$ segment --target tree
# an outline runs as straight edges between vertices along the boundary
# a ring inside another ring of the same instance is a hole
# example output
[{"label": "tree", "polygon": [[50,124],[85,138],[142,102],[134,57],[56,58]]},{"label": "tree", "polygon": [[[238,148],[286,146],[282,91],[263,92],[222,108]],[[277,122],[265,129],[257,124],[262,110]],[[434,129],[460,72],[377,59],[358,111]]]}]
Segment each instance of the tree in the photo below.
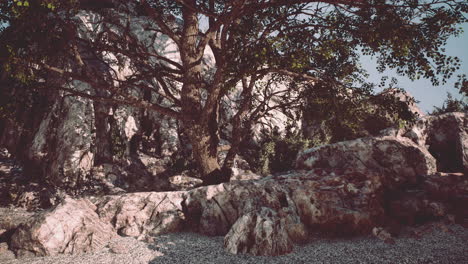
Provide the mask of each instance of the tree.
[{"label": "tree", "polygon": [[[314,83],[325,82],[341,88],[357,89],[365,74],[357,61],[361,53],[377,56],[380,70],[390,67],[412,78],[428,77],[435,84],[446,81],[459,65],[459,60],[444,54],[443,45],[450,36],[459,34],[458,24],[466,21],[464,14],[468,8],[465,1],[432,0],[428,1],[407,0],[389,1],[379,0],[359,1],[337,0],[322,1],[300,0],[178,0],[102,1],[98,6],[91,1],[67,0],[46,0],[10,1],[0,3],[1,18],[7,26],[1,32],[1,58],[4,69],[21,81],[58,89],[104,103],[124,104],[157,112],[179,120],[186,127],[193,150],[193,154],[206,183],[220,177],[220,167],[217,160],[219,123],[217,117],[221,99],[237,88],[241,90],[235,111],[229,121],[232,125],[231,147],[223,167],[229,167],[248,128],[273,109],[281,109],[285,111],[300,104],[303,91],[314,88]],[[133,96],[134,89],[140,89],[164,98],[164,104]],[[162,38],[176,47],[177,56],[168,55],[156,45]],[[77,80],[94,88],[94,93],[81,92],[68,86]],[[285,81],[284,89],[272,89],[272,81]],[[212,67],[207,70],[205,57],[208,52],[213,56]],[[131,69],[123,77],[119,68]],[[86,27],[82,24],[86,17]]]},{"label": "tree", "polygon": [[438,115],[446,113],[455,112],[468,112],[468,104],[464,95],[461,100],[459,100],[455,98],[449,93],[447,93],[447,99],[446,99],[441,107],[438,107],[434,106],[434,111],[430,114],[434,115]]}]

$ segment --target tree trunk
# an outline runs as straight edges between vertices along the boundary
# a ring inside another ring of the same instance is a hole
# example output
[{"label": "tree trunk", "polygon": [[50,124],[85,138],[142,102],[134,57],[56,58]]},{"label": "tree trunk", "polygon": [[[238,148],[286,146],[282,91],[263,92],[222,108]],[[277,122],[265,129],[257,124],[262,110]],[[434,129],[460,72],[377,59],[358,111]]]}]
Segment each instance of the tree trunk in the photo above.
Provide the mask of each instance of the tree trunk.
[{"label": "tree trunk", "polygon": [[188,128],[188,134],[192,147],[193,156],[199,167],[200,172],[204,181],[213,176],[219,171],[220,167],[218,162],[217,151],[217,147],[216,141],[213,137],[209,132],[207,128],[202,125],[197,124]]},{"label": "tree trunk", "polygon": [[[217,129],[217,111],[218,102],[213,99],[217,99],[219,90],[212,87],[207,87],[205,82],[202,77],[202,60],[204,48],[198,50],[199,31],[198,18],[198,14],[190,8],[184,7],[182,10],[184,23],[180,47],[180,54],[184,72],[181,99],[182,112],[184,117],[184,122],[190,142],[192,146],[192,153],[200,171],[202,179],[205,185],[218,183],[226,180],[221,177],[220,167],[217,158],[217,148],[218,144]],[[208,94],[208,98],[203,106],[201,93],[205,90]],[[196,0],[189,0],[188,5],[196,6]]]},{"label": "tree trunk", "polygon": [[93,102],[94,107],[95,119],[94,117],[96,132],[96,152],[94,160],[94,165],[99,165],[105,163],[111,163],[113,159],[112,150],[112,144],[111,140],[110,131],[109,112],[110,108],[106,105],[102,103],[98,102]]}]

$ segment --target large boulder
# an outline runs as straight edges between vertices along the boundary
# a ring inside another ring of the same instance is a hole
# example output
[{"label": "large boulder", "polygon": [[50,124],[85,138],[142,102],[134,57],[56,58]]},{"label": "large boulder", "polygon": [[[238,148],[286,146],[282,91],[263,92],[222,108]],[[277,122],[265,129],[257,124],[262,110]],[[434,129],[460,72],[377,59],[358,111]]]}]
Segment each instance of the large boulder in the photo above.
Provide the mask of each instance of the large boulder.
[{"label": "large boulder", "polygon": [[437,160],[437,170],[443,172],[461,172],[468,173],[468,119],[466,113],[455,112],[438,115],[432,115],[423,117],[413,126],[404,133],[404,136],[409,138],[422,147],[426,147],[429,151]]},{"label": "large boulder", "polygon": [[103,222],[99,217],[95,211],[96,207],[88,200],[84,199],[76,200],[67,197],[62,203],[53,210],[44,213],[36,217],[32,220],[18,227],[11,239],[10,246],[18,255],[33,255],[37,256],[54,255],[65,253],[71,253],[73,254],[85,252],[95,251],[105,247],[108,243],[116,234],[114,229],[109,222]]},{"label": "large boulder", "polygon": [[236,221],[225,238],[225,246],[227,251],[234,254],[245,253],[249,253],[253,255],[279,255],[291,252],[293,248],[293,244],[288,235],[287,227],[284,219],[280,218],[275,211],[269,208],[263,207],[257,212],[252,212],[242,216]]},{"label": "large boulder", "polygon": [[136,237],[142,239],[151,236],[172,232],[177,232],[183,230],[185,219],[182,209],[182,202],[185,197],[185,192],[149,192],[147,193],[131,193],[120,195],[107,196],[96,202],[97,208],[97,212],[102,221],[112,224],[115,229],[120,235]]},{"label": "large boulder", "polygon": [[384,219],[384,211],[382,205],[382,186],[379,175],[370,172],[366,174],[355,172],[334,172],[330,170],[314,170],[307,173],[297,173],[265,178],[258,180],[233,182],[196,189],[189,192],[183,204],[189,227],[198,227],[198,231],[208,235],[226,235],[225,242],[228,250],[233,253],[249,253],[257,255],[276,255],[290,252],[291,242],[300,243],[307,239],[310,229],[320,230],[337,234],[360,234],[369,232],[373,227]]},{"label": "large boulder", "polygon": [[351,169],[363,172],[366,171],[373,171],[381,174],[385,176],[387,187],[391,188],[406,183],[416,183],[420,176],[430,175],[436,173],[436,161],[424,147],[416,144],[407,138],[387,136],[381,137],[373,137],[361,138],[354,140],[340,142],[309,149],[299,153],[296,163],[297,168],[308,170],[316,168]]}]

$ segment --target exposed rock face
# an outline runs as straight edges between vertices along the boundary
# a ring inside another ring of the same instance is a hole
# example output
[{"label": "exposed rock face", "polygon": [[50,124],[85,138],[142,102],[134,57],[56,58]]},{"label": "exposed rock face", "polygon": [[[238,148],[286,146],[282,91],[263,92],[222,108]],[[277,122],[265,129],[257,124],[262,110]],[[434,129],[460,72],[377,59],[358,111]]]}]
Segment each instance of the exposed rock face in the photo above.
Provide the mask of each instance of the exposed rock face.
[{"label": "exposed rock face", "polygon": [[53,255],[64,253],[79,253],[97,250],[105,246],[116,233],[110,224],[100,220],[95,210],[95,206],[86,199],[76,200],[67,198],[57,207],[53,210],[36,217],[32,220],[21,226],[16,230],[11,239],[11,247],[19,255],[34,255],[38,256]]},{"label": "exposed rock face", "polygon": [[[56,101],[52,107],[52,109],[41,123],[38,131],[35,135],[28,152],[28,158],[36,165],[35,167],[43,170],[42,172],[49,182],[58,186],[62,185],[75,186],[84,180],[93,165],[93,154],[91,151],[91,146],[93,142],[94,114],[92,101],[77,97],[64,97],[58,96]],[[89,87],[77,82],[75,86],[78,91],[89,92]]]},{"label": "exposed rock face", "polygon": [[[350,170],[330,169],[313,169],[309,171],[269,177],[248,181],[236,181],[179,192],[135,193],[94,198],[95,207],[85,200],[67,200],[53,211],[37,217],[28,223],[20,226],[13,236],[10,247],[21,255],[31,251],[38,255],[83,252],[104,246],[115,229],[121,235],[147,239],[155,235],[189,229],[209,235],[225,235],[224,243],[227,250],[233,254],[244,253],[259,255],[278,255],[290,252],[294,243],[301,243],[308,239],[312,231],[321,231],[327,234],[344,235],[367,234],[374,232],[376,236],[391,244],[392,238],[386,227],[393,221],[412,224],[407,220],[422,217],[439,218],[454,212],[458,222],[463,224],[468,215],[466,209],[466,199],[468,192],[468,181],[465,175],[460,174],[427,176],[421,185],[417,185],[417,191],[394,189],[384,185],[385,177],[397,177],[397,175],[383,175],[370,171],[364,173]],[[50,224],[58,227],[49,230]]]},{"label": "exposed rock face", "polygon": [[430,175],[436,173],[436,161],[424,147],[417,145],[408,139],[385,136],[381,137],[363,138],[326,145],[306,150],[299,154],[296,163],[298,169],[326,168],[347,169],[351,168],[358,171],[373,171],[387,176],[388,184],[416,183],[418,177],[426,175]]},{"label": "exposed rock face", "polygon": [[[175,152],[180,150],[178,125],[176,121],[169,118],[130,107],[109,105],[54,90],[46,90],[47,94],[41,94],[32,98],[32,104],[16,104],[14,122],[0,118],[0,145],[4,146],[27,166],[26,174],[56,187],[79,189],[94,179],[93,167],[108,163],[120,163],[128,160],[136,163],[134,167],[123,164],[124,177],[139,179],[143,182],[135,182],[135,186],[129,186],[130,191],[167,190],[169,182],[156,179],[163,186],[151,185],[149,189],[139,188],[155,178],[152,173],[141,173],[136,152],[141,150],[163,159],[170,157]],[[91,39],[98,34],[90,24],[100,22],[99,17],[91,12],[80,12],[74,19],[81,21],[78,30],[79,37]],[[83,52],[83,58],[95,73],[100,77],[108,75],[112,70],[98,63]],[[82,82],[75,81],[67,88],[87,94],[105,96],[105,92],[97,90]],[[2,89],[2,95],[8,98],[32,96],[20,89]],[[131,26],[140,38],[152,39],[153,36],[146,35],[141,19]],[[162,101],[157,96],[145,93],[136,88],[131,92],[134,96],[150,101]],[[114,69],[121,78],[128,74],[129,68],[123,67],[123,69]],[[159,40],[160,48],[167,47],[168,38]]]},{"label": "exposed rock face", "polygon": [[423,147],[427,147],[428,151],[437,159],[437,170],[443,172],[463,172],[468,173],[468,119],[466,113],[445,113],[447,114],[432,116],[426,116],[422,118],[411,128],[407,131],[404,135]]},{"label": "exposed rock face", "polygon": [[[352,140],[310,149],[301,153],[297,160],[297,167],[304,170],[283,175],[260,178],[254,176],[240,176],[228,183],[197,188],[187,191],[134,193],[93,198],[93,204],[86,200],[75,200],[67,199],[53,211],[35,217],[21,226],[8,227],[15,231],[10,243],[10,248],[21,254],[32,252],[37,255],[83,252],[103,247],[114,233],[145,239],[155,235],[189,229],[208,235],[225,235],[224,243],[227,250],[232,253],[247,253],[257,255],[275,255],[284,254],[291,251],[294,243],[300,243],[308,239],[312,231],[321,231],[328,234],[343,235],[368,234],[372,232],[377,237],[389,243],[393,242],[392,235],[398,233],[398,226],[402,224],[412,224],[453,214],[456,222],[464,225],[468,223],[468,179],[465,173],[436,173],[436,160],[421,143],[402,136],[398,133],[393,136],[385,136]],[[453,134],[443,138],[450,140]],[[420,142],[428,142],[429,136]],[[50,230],[49,225],[58,227]]]},{"label": "exposed rock face", "polygon": [[118,196],[107,196],[97,203],[97,212],[102,220],[107,223],[111,223],[120,235],[130,236],[144,238],[147,236],[152,236],[170,232],[176,232],[182,229],[185,217],[182,211],[182,203],[184,196],[184,192],[162,192],[158,193],[131,193]]},{"label": "exposed rock face", "polygon": [[225,246],[228,251],[234,254],[245,253],[249,253],[255,255],[279,255],[288,253],[292,251],[293,244],[288,235],[287,228],[285,220],[277,216],[276,212],[269,208],[264,207],[258,212],[252,212],[242,216],[236,221],[225,238]]},{"label": "exposed rock face", "polygon": [[266,178],[254,181],[242,181],[200,188],[191,191],[184,203],[185,213],[187,215],[188,225],[198,227],[198,231],[208,235],[226,235],[225,244],[230,252],[274,255],[283,254],[290,251],[292,242],[301,242],[308,238],[308,229],[317,229],[340,234],[355,234],[369,232],[373,226],[381,220],[384,214],[380,197],[381,184],[379,176],[370,174],[366,175],[356,172],[350,172],[339,175],[331,171],[315,170],[308,173],[299,173]]}]

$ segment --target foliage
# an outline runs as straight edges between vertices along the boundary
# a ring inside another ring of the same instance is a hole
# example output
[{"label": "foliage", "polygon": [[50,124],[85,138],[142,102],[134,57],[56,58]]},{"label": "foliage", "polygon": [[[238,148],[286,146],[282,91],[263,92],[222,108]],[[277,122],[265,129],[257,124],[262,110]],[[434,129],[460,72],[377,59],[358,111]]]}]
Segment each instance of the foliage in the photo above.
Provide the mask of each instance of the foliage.
[{"label": "foliage", "polygon": [[283,135],[277,131],[270,133],[265,136],[260,144],[260,149],[257,154],[258,155],[254,166],[258,172],[264,175],[281,172],[293,169],[296,160],[297,154],[301,151],[314,146],[311,140],[305,139],[302,136],[300,130],[296,129],[294,131],[295,124],[291,123],[286,125],[286,130]]},{"label": "foliage", "polygon": [[468,112],[468,103],[466,98],[464,95],[461,99],[457,99],[453,97],[450,93],[447,93],[447,99],[446,99],[441,107],[438,107],[434,106],[434,111],[430,114],[434,115],[438,115],[451,112]]},{"label": "foliage", "polygon": [[[403,90],[395,88],[389,88],[379,94],[372,94],[372,86],[365,86],[351,90],[347,89],[330,87],[330,84],[322,83],[317,83],[312,89],[308,89],[306,102],[303,107],[304,136],[309,139],[317,141],[324,144],[363,137],[376,134],[383,129],[402,124],[414,122],[417,116],[409,110],[408,104],[414,103],[414,99],[405,95]],[[400,100],[399,96],[403,97],[405,100]]]},{"label": "foliage", "polygon": [[[359,63],[360,52],[376,57],[381,71],[389,67],[413,79],[424,77],[436,84],[445,82],[460,66],[459,59],[445,54],[444,45],[449,37],[460,34],[459,24],[466,22],[465,14],[468,10],[467,1],[451,0],[416,1],[412,0],[385,1],[381,0],[359,1],[262,0],[258,1],[244,0],[229,1],[219,0],[142,0],[138,1],[108,0],[104,1],[74,0],[9,0],[0,2],[0,66],[13,78],[29,87],[34,87],[40,82],[46,82],[45,89],[58,89],[93,100],[147,109],[179,120],[187,129],[194,156],[204,175],[219,169],[216,159],[217,137],[219,126],[216,116],[221,100],[236,92],[237,87],[243,88],[234,117],[229,121],[233,125],[232,142],[238,144],[248,128],[275,109],[289,113],[296,109],[304,95],[318,89],[318,95],[310,97],[308,107],[333,130],[333,140],[358,136],[364,123],[375,124],[375,120],[368,121],[374,111],[381,111],[371,103],[381,100],[368,95],[366,99],[359,99],[360,90],[373,88],[363,83],[367,75]],[[90,94],[71,89],[66,85],[74,81],[88,83],[96,92]],[[165,99],[152,102],[133,96],[135,88],[151,92],[156,97]],[[280,80],[287,83],[281,93],[269,84],[271,80]],[[208,49],[213,53],[212,67],[207,69],[203,56]],[[163,48],[174,44],[179,56],[173,56]],[[399,115],[391,104],[385,104],[389,116]],[[343,91],[351,91],[357,99],[342,99]],[[128,76],[122,76],[119,69],[130,69]],[[141,39],[134,29],[139,28],[146,37]],[[320,92],[322,86],[327,86],[327,92]],[[239,151],[234,146],[230,152]],[[319,105],[326,108],[313,109]]]}]

